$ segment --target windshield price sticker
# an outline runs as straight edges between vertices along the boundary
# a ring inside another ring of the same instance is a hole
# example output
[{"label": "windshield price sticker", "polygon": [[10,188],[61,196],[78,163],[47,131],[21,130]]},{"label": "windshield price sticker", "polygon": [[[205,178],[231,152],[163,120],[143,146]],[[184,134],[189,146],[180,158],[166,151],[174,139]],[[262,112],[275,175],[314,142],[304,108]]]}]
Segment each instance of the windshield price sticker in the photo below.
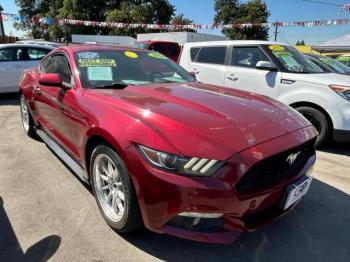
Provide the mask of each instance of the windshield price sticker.
[{"label": "windshield price sticker", "polygon": [[162,54],[158,53],[148,53],[148,56],[153,58],[160,59],[167,59],[167,57]]},{"label": "windshield price sticker", "polygon": [[112,67],[88,67],[87,70],[87,76],[89,81],[113,81]]},{"label": "windshield price sticker", "polygon": [[79,66],[82,67],[116,67],[116,61],[113,59],[89,59],[83,58],[85,59],[79,59]]},{"label": "windshield price sticker", "polygon": [[88,59],[99,58],[99,54],[96,52],[86,51],[88,52],[84,52],[78,53],[78,57],[84,59]]},{"label": "windshield price sticker", "polygon": [[130,51],[126,51],[125,50],[124,55],[130,58],[134,59],[138,58],[138,55],[134,52]]},{"label": "windshield price sticker", "polygon": [[270,50],[275,51],[284,51],[285,49],[285,47],[280,45],[270,45],[269,48]]},{"label": "windshield price sticker", "polygon": [[277,57],[281,57],[292,56],[292,54],[288,52],[273,52],[273,54]]}]

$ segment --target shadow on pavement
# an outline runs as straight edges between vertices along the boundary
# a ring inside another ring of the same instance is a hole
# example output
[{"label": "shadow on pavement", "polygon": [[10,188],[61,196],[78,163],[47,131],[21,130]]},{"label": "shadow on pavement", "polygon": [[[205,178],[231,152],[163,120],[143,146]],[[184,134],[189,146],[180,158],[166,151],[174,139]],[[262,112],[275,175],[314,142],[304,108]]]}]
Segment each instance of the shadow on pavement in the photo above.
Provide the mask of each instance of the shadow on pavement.
[{"label": "shadow on pavement", "polygon": [[318,150],[323,152],[335,154],[341,155],[350,156],[350,145],[348,142],[347,144],[335,143],[334,142],[319,149]]},{"label": "shadow on pavement", "polygon": [[34,244],[25,252],[22,249],[14,231],[4,208],[3,201],[0,196],[0,261],[46,261],[54,254],[55,254],[59,247],[61,242],[61,238],[56,235],[52,235],[44,238],[38,242]]},{"label": "shadow on pavement", "polygon": [[237,241],[229,245],[219,245],[199,243],[163,235],[156,234],[143,229],[131,235],[122,235],[128,242],[155,257],[168,261],[270,261],[287,262],[316,261],[320,262],[327,261],[349,261],[350,255],[350,196],[318,180],[314,180],[309,193],[303,201],[290,214],[255,232],[243,234]]},{"label": "shadow on pavement", "polygon": [[0,94],[0,106],[5,105],[19,105],[18,94],[19,93],[7,93],[5,94]]}]

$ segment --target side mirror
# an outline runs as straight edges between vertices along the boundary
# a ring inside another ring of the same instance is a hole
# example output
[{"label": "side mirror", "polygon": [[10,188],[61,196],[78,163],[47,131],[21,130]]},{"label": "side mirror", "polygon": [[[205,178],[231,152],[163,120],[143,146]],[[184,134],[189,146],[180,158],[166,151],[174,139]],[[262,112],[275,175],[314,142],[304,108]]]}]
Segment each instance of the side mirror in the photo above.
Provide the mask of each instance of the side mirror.
[{"label": "side mirror", "polygon": [[55,73],[43,73],[45,74],[41,74],[39,80],[39,84],[49,86],[55,86],[62,87],[62,81],[60,75]]},{"label": "side mirror", "polygon": [[189,74],[195,81],[197,80],[196,75],[196,73],[192,71],[190,71]]},{"label": "side mirror", "polygon": [[265,61],[258,61],[256,65],[256,69],[271,71],[277,71],[277,68],[273,63]]}]

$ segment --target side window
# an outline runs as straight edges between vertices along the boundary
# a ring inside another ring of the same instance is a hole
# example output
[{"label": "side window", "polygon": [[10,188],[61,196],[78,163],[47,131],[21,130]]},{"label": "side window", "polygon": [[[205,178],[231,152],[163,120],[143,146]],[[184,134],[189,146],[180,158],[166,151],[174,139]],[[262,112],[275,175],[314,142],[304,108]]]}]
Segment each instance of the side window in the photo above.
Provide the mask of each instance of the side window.
[{"label": "side window", "polygon": [[67,60],[63,55],[56,55],[51,57],[55,65],[55,73],[57,73],[60,75],[63,82],[70,83],[72,82],[72,76],[68,61]]},{"label": "side window", "polygon": [[12,48],[3,48],[5,49],[1,49],[0,52],[0,62],[3,61],[11,61],[12,59],[12,54],[14,49]]},{"label": "side window", "polygon": [[169,56],[173,57],[178,55],[179,52],[178,47],[176,44],[170,43],[169,42],[168,47]]},{"label": "side window", "polygon": [[235,47],[233,48],[231,64],[233,66],[247,67],[250,68],[255,68],[258,61],[269,61],[268,57],[264,54],[262,50],[261,50],[257,47]]},{"label": "side window", "polygon": [[14,49],[14,60],[18,61],[22,61],[27,60],[28,57],[27,50],[24,48],[19,47]]},{"label": "side window", "polygon": [[200,63],[217,64],[223,65],[225,62],[226,50],[227,50],[226,46],[215,46],[211,47],[203,47],[200,49],[195,61],[196,62]]},{"label": "side window", "polygon": [[200,49],[201,48],[195,47],[191,48],[190,51],[191,61],[194,61]]},{"label": "side window", "polygon": [[52,57],[48,57],[44,59],[40,64],[40,71],[43,73],[55,73],[55,65],[52,59]]},{"label": "side window", "polygon": [[155,43],[150,46],[154,48],[151,49],[153,50],[160,53],[165,54],[165,47],[163,43]]},{"label": "side window", "polygon": [[62,81],[68,83],[72,83],[72,76],[70,68],[67,59],[62,55],[55,55],[45,58],[40,64],[40,71],[44,73],[58,73],[61,77]]},{"label": "side window", "polygon": [[40,60],[44,57],[47,56],[45,55],[51,51],[47,49],[33,48],[28,48],[29,61],[30,60]]}]

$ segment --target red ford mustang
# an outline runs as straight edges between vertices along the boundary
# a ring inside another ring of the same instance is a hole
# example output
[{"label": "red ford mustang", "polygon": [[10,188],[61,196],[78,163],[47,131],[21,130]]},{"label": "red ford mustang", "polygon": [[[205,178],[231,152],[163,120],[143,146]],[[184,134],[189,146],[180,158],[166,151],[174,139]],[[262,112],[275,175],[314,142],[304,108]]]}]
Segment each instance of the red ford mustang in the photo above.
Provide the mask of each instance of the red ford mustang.
[{"label": "red ford mustang", "polygon": [[274,100],[242,91],[198,83],[184,69],[162,55],[151,51],[103,46],[85,45],[58,48],[45,57],[38,67],[24,72],[20,82],[20,106],[24,130],[31,137],[38,135],[81,179],[91,185],[99,208],[106,222],[117,232],[125,233],[134,230],[143,224],[152,231],[206,242],[225,243],[233,242],[243,231],[250,231],[286,213],[293,208],[307,191],[311,182],[310,173],[315,160],[314,145],[317,133],[310,123],[292,109]]}]

